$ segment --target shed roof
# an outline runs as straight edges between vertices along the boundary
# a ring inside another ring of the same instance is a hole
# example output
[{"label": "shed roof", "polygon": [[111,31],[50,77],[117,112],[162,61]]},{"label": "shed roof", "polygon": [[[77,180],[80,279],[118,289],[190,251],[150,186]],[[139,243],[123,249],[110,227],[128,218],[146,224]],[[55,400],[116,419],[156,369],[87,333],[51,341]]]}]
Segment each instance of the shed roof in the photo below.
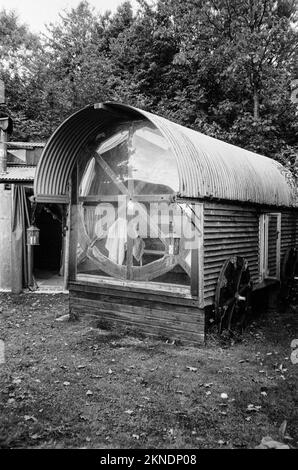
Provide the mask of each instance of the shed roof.
[{"label": "shed roof", "polygon": [[36,168],[35,166],[26,166],[16,165],[18,166],[7,167],[7,171],[4,173],[0,173],[0,183],[4,183],[31,182],[31,184],[34,180]]},{"label": "shed roof", "polygon": [[7,148],[10,149],[27,149],[31,150],[35,148],[43,148],[45,145],[45,143],[37,142],[7,142]]},{"label": "shed roof", "polygon": [[80,151],[86,143],[113,124],[129,119],[137,119],[146,118],[156,126],[167,140],[170,145],[176,160],[179,179],[179,196],[190,198],[207,198],[255,203],[275,206],[298,207],[297,190],[292,175],[279,163],[271,159],[210,137],[172,122],[161,117],[142,110],[118,103],[108,102],[101,104],[90,105],[75,113],[62,123],[49,140],[44,150],[38,165],[35,183],[35,194],[39,200],[49,200],[54,197],[67,201],[67,185],[73,166]]}]

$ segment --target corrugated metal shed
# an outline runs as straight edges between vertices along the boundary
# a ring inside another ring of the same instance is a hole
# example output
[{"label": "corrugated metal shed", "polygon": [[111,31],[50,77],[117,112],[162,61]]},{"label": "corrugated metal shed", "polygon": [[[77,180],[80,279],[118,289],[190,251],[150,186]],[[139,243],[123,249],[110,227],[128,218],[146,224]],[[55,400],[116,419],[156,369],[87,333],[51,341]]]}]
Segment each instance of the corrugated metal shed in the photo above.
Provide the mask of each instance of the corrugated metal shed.
[{"label": "corrugated metal shed", "polygon": [[67,201],[67,186],[72,169],[78,155],[84,144],[109,127],[111,123],[121,122],[128,119],[138,119],[145,118],[152,122],[161,132],[169,143],[176,160],[180,186],[179,196],[190,198],[203,198],[247,202],[276,206],[293,207],[298,207],[297,189],[290,173],[279,163],[271,159],[237,147],[176,124],[156,115],[125,105],[107,102],[103,104],[91,105],[74,114],[63,123],[51,137],[44,150],[37,169],[35,184],[35,194],[39,200],[49,200],[54,196],[58,196],[63,200]]},{"label": "corrugated metal shed", "polygon": [[36,167],[34,166],[25,166],[17,165],[19,166],[7,167],[7,172],[5,173],[0,173],[0,183],[6,183],[29,182],[33,182],[35,177]]}]

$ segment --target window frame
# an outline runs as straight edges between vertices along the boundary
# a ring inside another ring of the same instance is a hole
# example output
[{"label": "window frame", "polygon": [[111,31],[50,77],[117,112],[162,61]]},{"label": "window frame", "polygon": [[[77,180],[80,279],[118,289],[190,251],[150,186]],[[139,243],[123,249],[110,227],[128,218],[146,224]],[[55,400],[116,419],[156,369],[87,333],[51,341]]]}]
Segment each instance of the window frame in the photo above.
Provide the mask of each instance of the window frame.
[{"label": "window frame", "polygon": [[[268,279],[276,280],[280,281],[280,263],[281,241],[281,212],[266,212],[260,214],[259,221],[259,279],[261,283]],[[269,240],[269,216],[277,216],[277,224],[276,255],[276,276],[269,275],[269,268],[268,264],[269,260],[268,252]]]}]

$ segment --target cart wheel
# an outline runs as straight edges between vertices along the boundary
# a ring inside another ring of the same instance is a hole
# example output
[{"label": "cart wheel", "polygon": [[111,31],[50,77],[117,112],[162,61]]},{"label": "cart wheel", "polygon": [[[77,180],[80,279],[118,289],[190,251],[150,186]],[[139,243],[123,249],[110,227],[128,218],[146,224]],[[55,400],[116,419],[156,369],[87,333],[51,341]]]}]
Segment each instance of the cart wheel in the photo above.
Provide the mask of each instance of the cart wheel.
[{"label": "cart wheel", "polygon": [[297,276],[298,260],[298,250],[294,247],[290,247],[286,252],[283,260],[281,272],[281,300],[287,303],[292,301],[295,294],[295,276]]},{"label": "cart wheel", "polygon": [[225,325],[227,326],[227,330],[231,332],[232,319],[234,318],[240,325],[241,330],[243,330],[250,309],[251,299],[252,283],[247,261],[243,258],[239,256],[232,256],[224,262],[218,280],[215,295],[215,318],[218,325],[218,332],[221,334]]}]

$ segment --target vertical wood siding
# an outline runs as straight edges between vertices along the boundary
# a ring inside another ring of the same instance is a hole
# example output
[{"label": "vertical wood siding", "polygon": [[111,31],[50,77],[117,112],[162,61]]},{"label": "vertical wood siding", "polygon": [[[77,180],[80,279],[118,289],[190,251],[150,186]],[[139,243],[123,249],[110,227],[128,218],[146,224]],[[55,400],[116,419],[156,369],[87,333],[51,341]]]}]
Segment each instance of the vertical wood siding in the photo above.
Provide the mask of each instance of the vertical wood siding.
[{"label": "vertical wood siding", "polygon": [[259,277],[259,217],[255,209],[240,206],[211,203],[206,203],[204,213],[204,298],[206,306],[213,303],[216,286],[222,265],[226,259],[234,254],[245,257],[248,262],[251,275],[254,283],[258,283]]}]

